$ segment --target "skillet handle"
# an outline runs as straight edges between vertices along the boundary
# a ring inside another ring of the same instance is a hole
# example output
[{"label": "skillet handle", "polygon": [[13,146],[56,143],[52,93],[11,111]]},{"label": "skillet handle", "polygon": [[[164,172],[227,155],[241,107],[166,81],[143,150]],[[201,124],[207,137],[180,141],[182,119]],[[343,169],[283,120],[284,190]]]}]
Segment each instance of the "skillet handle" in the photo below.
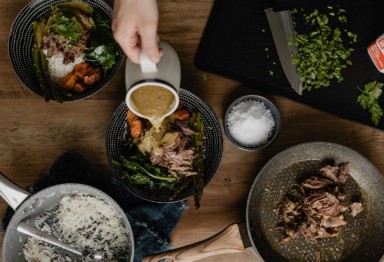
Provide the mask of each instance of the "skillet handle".
[{"label": "skillet handle", "polygon": [[2,172],[0,172],[0,194],[5,201],[9,204],[13,210],[16,210],[19,205],[26,199],[30,196],[30,193],[24,190],[16,185],[4,176]]},{"label": "skillet handle", "polygon": [[231,225],[222,231],[215,235],[209,238],[199,242],[183,247],[149,256],[143,258],[142,262],[150,262],[157,261],[163,258],[170,258],[177,262],[187,262],[194,261],[215,255],[220,254],[230,253],[237,252],[243,252],[245,248],[242,241],[238,225],[237,223]]}]

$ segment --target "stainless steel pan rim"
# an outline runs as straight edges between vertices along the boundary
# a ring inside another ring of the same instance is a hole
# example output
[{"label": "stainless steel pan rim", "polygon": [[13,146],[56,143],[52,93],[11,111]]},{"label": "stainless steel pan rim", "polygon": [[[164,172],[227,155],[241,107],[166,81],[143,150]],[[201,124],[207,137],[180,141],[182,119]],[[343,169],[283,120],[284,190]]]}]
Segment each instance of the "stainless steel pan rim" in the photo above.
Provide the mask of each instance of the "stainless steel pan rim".
[{"label": "stainless steel pan rim", "polygon": [[[129,247],[130,261],[132,262],[134,257],[134,245],[132,229],[128,220],[124,212],[116,202],[109,196],[100,190],[90,186],[82,184],[67,183],[65,184],[61,184],[49,187],[38,192],[30,196],[26,194],[27,198],[16,208],[15,213],[9,223],[4,236],[2,253],[3,261],[21,262],[25,260],[22,252],[22,248],[27,238],[27,236],[17,231],[18,222],[24,219],[33,219],[46,211],[51,209],[58,204],[61,198],[65,195],[78,193],[97,197],[105,201],[111,205],[121,217],[126,228],[127,228],[130,245]],[[24,190],[20,189],[20,193]]]}]

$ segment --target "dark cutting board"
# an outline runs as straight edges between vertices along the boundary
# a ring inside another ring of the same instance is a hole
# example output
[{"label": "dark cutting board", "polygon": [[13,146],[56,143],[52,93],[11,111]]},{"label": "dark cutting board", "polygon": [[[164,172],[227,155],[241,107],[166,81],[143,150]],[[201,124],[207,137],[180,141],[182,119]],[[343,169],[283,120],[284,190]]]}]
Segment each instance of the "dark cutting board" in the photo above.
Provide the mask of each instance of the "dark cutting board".
[{"label": "dark cutting board", "polygon": [[[358,42],[353,46],[355,50],[349,59],[354,63],[343,71],[344,80],[340,83],[332,82],[331,86],[309,91],[304,90],[302,97],[295,93],[291,88],[282,70],[273,41],[266,17],[264,13],[265,3],[259,0],[216,0],[214,4],[199,46],[195,56],[195,65],[199,69],[241,82],[262,91],[283,96],[344,118],[384,130],[384,117],[377,126],[374,125],[369,112],[361,107],[357,101],[357,97],[360,93],[358,87],[363,88],[366,83],[377,80],[384,83],[384,75],[377,70],[369,57],[367,50],[368,45],[384,32],[383,12],[384,8],[384,1],[372,0],[356,0],[334,1],[342,8],[346,10],[347,30],[358,35]],[[275,9],[291,8],[301,2],[313,2],[307,0],[303,1],[275,0]],[[319,6],[304,7],[307,13],[315,8],[326,10],[326,4]],[[384,110],[384,93],[380,98],[380,104]]]}]

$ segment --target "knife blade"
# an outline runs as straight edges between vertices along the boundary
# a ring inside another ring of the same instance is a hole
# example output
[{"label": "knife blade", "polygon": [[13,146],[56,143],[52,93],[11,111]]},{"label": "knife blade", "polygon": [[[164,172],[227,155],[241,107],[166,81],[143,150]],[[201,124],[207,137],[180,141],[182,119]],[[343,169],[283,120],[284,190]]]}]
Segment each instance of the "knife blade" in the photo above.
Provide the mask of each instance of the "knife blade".
[{"label": "knife blade", "polygon": [[297,56],[298,52],[296,45],[289,45],[288,43],[293,40],[294,34],[294,28],[292,18],[289,10],[274,12],[272,8],[268,8],[263,11],[265,11],[272,35],[273,39],[278,55],[281,64],[284,72],[292,88],[300,95],[302,95],[302,84],[300,81],[300,77],[296,70],[296,66],[292,63],[291,58]]}]

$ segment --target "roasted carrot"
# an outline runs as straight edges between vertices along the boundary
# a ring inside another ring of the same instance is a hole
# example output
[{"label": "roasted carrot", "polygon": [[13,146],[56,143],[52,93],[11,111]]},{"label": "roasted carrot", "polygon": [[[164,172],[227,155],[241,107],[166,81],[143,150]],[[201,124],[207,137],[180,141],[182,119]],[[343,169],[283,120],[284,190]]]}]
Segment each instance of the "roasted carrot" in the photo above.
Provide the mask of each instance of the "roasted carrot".
[{"label": "roasted carrot", "polygon": [[143,121],[136,115],[131,111],[129,109],[127,112],[127,121],[129,125],[130,129],[130,133],[132,138],[139,138],[141,135],[143,128]]},{"label": "roasted carrot", "polygon": [[131,110],[128,110],[127,113],[127,120],[129,125],[131,125],[134,120],[138,119],[138,116],[134,114]]},{"label": "roasted carrot", "polygon": [[135,119],[130,126],[130,133],[132,138],[139,138],[141,136],[143,128],[143,121],[140,119]]},{"label": "roasted carrot", "polygon": [[86,63],[80,63],[76,65],[73,70],[73,74],[74,74],[81,78],[83,78],[93,69]]},{"label": "roasted carrot", "polygon": [[176,119],[180,120],[184,120],[189,119],[187,118],[191,115],[190,114],[186,109],[179,109],[175,111],[174,114]]},{"label": "roasted carrot", "polygon": [[98,68],[94,69],[91,69],[88,73],[84,78],[84,84],[88,85],[92,85],[100,81],[102,77],[101,72],[102,71]]},{"label": "roasted carrot", "polygon": [[61,80],[60,84],[64,89],[71,90],[73,89],[78,79],[78,77],[77,76],[72,74],[73,73],[68,73],[68,74],[64,76]]},{"label": "roasted carrot", "polygon": [[85,89],[85,88],[82,84],[78,83],[76,83],[73,89],[74,92],[78,93],[82,93]]}]

